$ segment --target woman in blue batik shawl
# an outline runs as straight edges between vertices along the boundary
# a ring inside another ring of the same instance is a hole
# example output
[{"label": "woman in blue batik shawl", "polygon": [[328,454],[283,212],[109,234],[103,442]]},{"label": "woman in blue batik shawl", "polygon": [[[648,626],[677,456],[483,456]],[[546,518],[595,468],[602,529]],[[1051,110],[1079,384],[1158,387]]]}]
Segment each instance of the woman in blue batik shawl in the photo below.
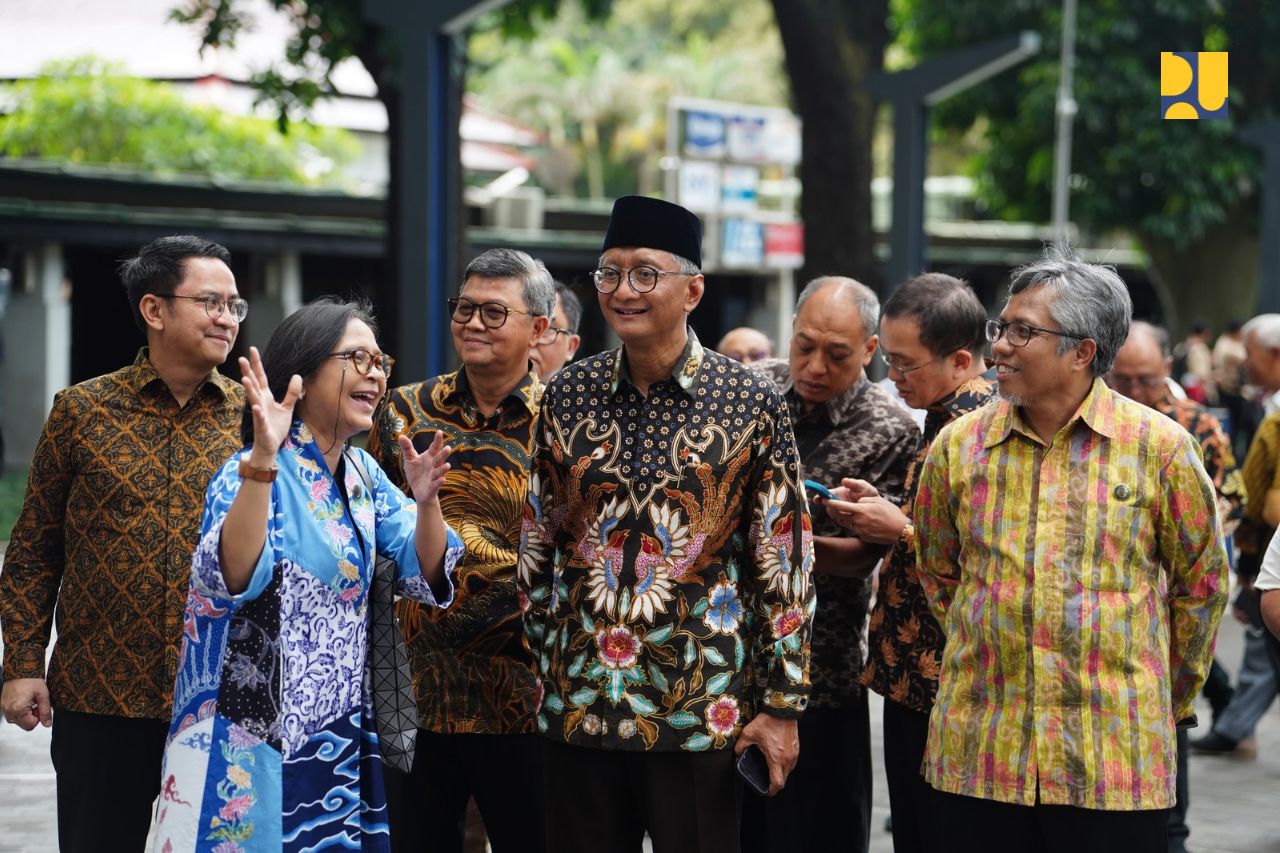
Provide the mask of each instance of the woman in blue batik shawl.
[{"label": "woman in blue batik shawl", "polygon": [[256,350],[240,360],[247,400],[242,435],[247,450],[228,461],[209,484],[186,610],[173,718],[165,755],[155,851],[259,851],[331,849],[389,850],[385,796],[365,666],[368,640],[367,595],[376,551],[399,561],[398,593],[443,608],[452,599],[451,569],[463,544],[443,520],[437,494],[446,472],[449,449],[439,435],[422,455],[403,441],[404,466],[416,503],[391,484],[373,459],[357,449],[372,482],[372,495],[342,454],[348,438],[369,429],[392,363],[378,348],[372,319],[364,306],[328,299],[310,303],[283,321],[260,358]]}]

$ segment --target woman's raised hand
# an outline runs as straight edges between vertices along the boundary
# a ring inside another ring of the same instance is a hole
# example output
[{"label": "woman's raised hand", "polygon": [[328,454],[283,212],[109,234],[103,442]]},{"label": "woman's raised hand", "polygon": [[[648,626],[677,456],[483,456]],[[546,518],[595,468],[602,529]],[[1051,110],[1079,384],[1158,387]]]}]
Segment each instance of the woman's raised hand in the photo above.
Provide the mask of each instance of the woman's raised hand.
[{"label": "woman's raised hand", "polygon": [[302,392],[302,378],[297,375],[292,376],[283,399],[277,403],[271,391],[257,347],[250,347],[249,358],[240,357],[239,361],[247,402],[251,407],[254,425],[254,456],[261,454],[260,461],[268,463],[268,457],[273,460],[289,431],[293,418],[294,407]]},{"label": "woman's raised hand", "polygon": [[436,500],[440,489],[451,466],[446,461],[453,448],[444,444],[443,432],[437,431],[430,445],[421,454],[416,451],[411,440],[405,435],[399,436],[398,441],[402,452],[404,474],[417,504],[425,504]]}]

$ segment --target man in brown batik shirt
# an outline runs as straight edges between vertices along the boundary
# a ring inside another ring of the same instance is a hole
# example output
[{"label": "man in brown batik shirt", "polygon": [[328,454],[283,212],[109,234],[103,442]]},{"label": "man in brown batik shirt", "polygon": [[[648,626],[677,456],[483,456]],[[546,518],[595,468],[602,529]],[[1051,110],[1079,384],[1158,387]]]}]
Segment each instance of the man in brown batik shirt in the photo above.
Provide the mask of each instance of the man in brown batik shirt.
[{"label": "man in brown batik shirt", "polygon": [[926,411],[923,441],[908,470],[902,507],[883,497],[866,481],[852,481],[835,491],[843,500],[825,502],[828,516],[866,541],[890,546],[881,566],[877,598],[868,623],[868,656],[860,681],[883,696],[884,757],[895,851],[926,851],[943,848],[945,840],[929,834],[934,825],[928,806],[931,790],[920,775],[930,713],[936,692],[945,637],[926,600],[917,575],[914,530],[909,519],[919,470],[934,438],[945,424],[985,404],[994,392],[992,382],[983,376],[985,310],[965,282],[943,274],[926,273],[898,287],[882,307],[879,354],[906,405]]},{"label": "man in brown batik shirt", "polygon": [[[160,791],[161,756],[168,729],[190,570],[207,482],[238,448],[244,391],[215,369],[229,355],[248,307],[238,295],[226,248],[196,237],[178,236],[157,239],[121,265],[120,272],[133,314],[148,343],[130,366],[59,392],[34,454],[26,495],[0,574],[0,619],[4,632],[4,685],[0,700],[5,718],[27,730],[40,724],[53,726],[51,752],[56,773],[59,844],[61,851],[140,850],[146,842],[153,802]],[[57,639],[46,677],[45,654],[56,612]]]}]

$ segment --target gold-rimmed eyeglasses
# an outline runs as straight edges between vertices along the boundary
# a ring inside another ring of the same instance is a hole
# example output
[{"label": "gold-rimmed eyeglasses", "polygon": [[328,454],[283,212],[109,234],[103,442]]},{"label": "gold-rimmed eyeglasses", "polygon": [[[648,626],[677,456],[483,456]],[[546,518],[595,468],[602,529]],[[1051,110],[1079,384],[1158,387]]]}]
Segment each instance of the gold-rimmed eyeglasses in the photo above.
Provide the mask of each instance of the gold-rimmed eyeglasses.
[{"label": "gold-rimmed eyeglasses", "polygon": [[368,375],[375,365],[386,378],[390,377],[395,360],[385,353],[373,354],[362,348],[357,348],[349,351],[329,353],[327,357],[336,358],[341,358],[352,363],[361,375]]}]

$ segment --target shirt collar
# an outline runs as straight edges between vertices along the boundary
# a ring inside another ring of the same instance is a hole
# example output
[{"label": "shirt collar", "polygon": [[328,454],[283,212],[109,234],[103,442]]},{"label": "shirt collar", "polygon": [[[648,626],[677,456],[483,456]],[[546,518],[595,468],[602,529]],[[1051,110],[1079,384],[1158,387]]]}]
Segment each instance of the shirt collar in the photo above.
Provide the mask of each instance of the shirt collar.
[{"label": "shirt collar", "polygon": [[792,404],[796,419],[823,414],[832,426],[840,426],[852,417],[861,398],[871,384],[864,372],[844,391],[806,413],[804,409],[804,402],[794,390],[794,381],[788,362],[783,362],[787,364],[786,377],[780,386],[785,398]]},{"label": "shirt collar", "polygon": [[1270,415],[1280,411],[1280,389],[1264,398],[1263,403],[1264,415]]},{"label": "shirt collar", "polygon": [[[149,359],[149,347],[143,346],[138,352],[134,361],[130,366],[127,383],[137,393],[155,381],[165,385]],[[214,369],[197,389],[197,393],[202,389],[208,388],[226,399],[239,384]]]},{"label": "shirt collar", "polygon": [[956,419],[982,405],[993,396],[993,380],[992,371],[988,371],[960,385],[949,394],[926,407],[926,421],[939,425]]},{"label": "shirt collar", "polygon": [[990,395],[992,390],[992,380],[988,372],[980,375],[960,385],[949,394],[926,407],[927,412],[938,413],[955,416],[966,413],[972,408],[972,398],[976,395],[981,395],[984,399]]},{"label": "shirt collar", "polygon": [[[705,360],[705,350],[691,327],[686,327],[687,341],[684,349],[674,365],[669,375],[679,388],[691,395],[696,389],[701,379],[702,367]],[[616,395],[623,380],[631,385],[624,346],[615,351],[611,380],[610,393]]]},{"label": "shirt collar", "polygon": [[[1103,437],[1111,439],[1115,437],[1115,394],[1100,377],[1095,377],[1089,392],[1067,423],[1068,428],[1078,420]],[[983,448],[989,449],[1005,441],[1014,429],[1037,442],[1041,441],[1035,432],[1023,419],[1020,408],[1005,400],[999,400],[993,410],[993,414],[986,432]]]},{"label": "shirt collar", "polygon": [[[537,414],[535,404],[540,394],[541,384],[537,376],[530,369],[508,393],[504,399],[515,398],[532,416]],[[449,375],[452,379],[452,389],[444,396],[447,401],[468,402],[474,406],[474,396],[470,388],[466,370],[462,368]]]}]

